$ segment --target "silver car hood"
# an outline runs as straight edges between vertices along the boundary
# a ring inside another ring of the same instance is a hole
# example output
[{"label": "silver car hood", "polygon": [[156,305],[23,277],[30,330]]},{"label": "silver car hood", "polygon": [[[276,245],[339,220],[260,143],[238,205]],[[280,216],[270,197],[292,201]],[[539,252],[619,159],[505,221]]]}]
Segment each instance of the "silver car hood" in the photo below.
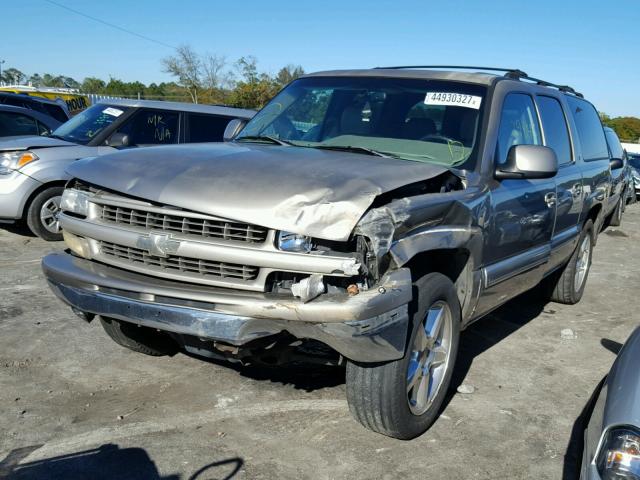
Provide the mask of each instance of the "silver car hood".
[{"label": "silver car hood", "polygon": [[0,140],[0,151],[11,151],[53,147],[75,146],[77,144],[54,138],[42,136],[22,136],[18,137],[7,137]]},{"label": "silver car hood", "polygon": [[221,217],[331,240],[346,240],[359,220],[378,195],[405,185],[434,177],[445,172],[446,168],[430,164],[344,152],[282,146],[230,143],[219,143],[134,149],[76,162],[67,169],[70,175],[90,183],[143,199]]}]

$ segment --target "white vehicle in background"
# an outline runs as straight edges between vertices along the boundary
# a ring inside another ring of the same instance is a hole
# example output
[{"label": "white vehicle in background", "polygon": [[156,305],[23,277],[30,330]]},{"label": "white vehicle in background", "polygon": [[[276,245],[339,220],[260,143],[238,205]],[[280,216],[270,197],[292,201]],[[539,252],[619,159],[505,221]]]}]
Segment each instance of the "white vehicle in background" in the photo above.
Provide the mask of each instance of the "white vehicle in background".
[{"label": "white vehicle in background", "polygon": [[640,153],[632,153],[627,151],[628,164],[631,170],[631,184],[634,187],[635,197],[632,201],[640,198]]},{"label": "white vehicle in background", "polygon": [[622,147],[629,153],[640,155],[640,143],[636,143],[622,142]]},{"label": "white vehicle in background", "polygon": [[23,219],[33,233],[46,240],[63,240],[58,221],[59,206],[64,185],[70,178],[66,171],[71,164],[82,158],[100,156],[122,149],[133,147],[204,142],[220,142],[230,120],[237,118],[248,120],[254,116],[255,111],[227,107],[173,102],[130,100],[110,100],[92,106],[61,125],[48,136],[33,136],[5,137],[0,142],[0,223],[10,223]]}]

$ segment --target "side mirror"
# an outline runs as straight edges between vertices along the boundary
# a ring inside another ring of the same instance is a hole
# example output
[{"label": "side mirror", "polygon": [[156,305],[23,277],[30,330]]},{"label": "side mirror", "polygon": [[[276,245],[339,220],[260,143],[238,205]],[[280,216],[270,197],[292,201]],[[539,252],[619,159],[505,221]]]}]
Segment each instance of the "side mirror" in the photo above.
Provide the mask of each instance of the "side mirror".
[{"label": "side mirror", "polygon": [[106,142],[106,145],[116,148],[121,147],[125,147],[129,146],[129,138],[128,134],[116,132],[109,137]]},{"label": "side mirror", "polygon": [[558,171],[558,161],[555,152],[549,147],[534,145],[516,145],[511,147],[508,153],[506,163],[498,166],[495,172],[495,178],[500,179],[540,179],[553,177]]},{"label": "side mirror", "polygon": [[227,125],[224,132],[223,137],[223,141],[227,142],[233,140],[237,134],[241,131],[248,122],[246,119],[235,118],[230,121]]},{"label": "side mirror", "polygon": [[620,158],[614,158],[610,159],[610,168],[613,170],[623,168],[624,164],[623,160]]}]

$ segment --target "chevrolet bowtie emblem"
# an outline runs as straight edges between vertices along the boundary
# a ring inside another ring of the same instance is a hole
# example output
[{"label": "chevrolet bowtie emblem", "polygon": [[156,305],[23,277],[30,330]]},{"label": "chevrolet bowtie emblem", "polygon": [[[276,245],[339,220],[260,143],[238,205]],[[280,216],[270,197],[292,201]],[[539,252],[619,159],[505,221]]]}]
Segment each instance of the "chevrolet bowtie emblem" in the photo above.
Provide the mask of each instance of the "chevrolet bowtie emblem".
[{"label": "chevrolet bowtie emblem", "polygon": [[171,238],[171,235],[165,234],[149,233],[151,234],[138,237],[136,244],[137,247],[148,251],[150,255],[161,257],[166,257],[177,252],[180,242]]}]

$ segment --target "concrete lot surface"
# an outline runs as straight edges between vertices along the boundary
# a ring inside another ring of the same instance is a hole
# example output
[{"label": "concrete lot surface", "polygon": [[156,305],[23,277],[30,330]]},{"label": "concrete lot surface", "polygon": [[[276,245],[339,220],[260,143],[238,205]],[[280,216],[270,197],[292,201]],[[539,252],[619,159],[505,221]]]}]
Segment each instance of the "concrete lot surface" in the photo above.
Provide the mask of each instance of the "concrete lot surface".
[{"label": "concrete lot surface", "polygon": [[45,252],[62,248],[62,244],[48,244],[17,228],[0,228],[0,477],[25,478],[258,479],[310,478],[315,479],[475,478],[507,479],[522,478],[553,479],[574,477],[581,412],[600,380],[610,368],[620,343],[624,342],[640,319],[640,205],[628,207],[622,227],[601,233],[583,301],[575,306],[542,304],[533,293],[519,297],[464,332],[454,388],[461,383],[475,387],[472,394],[453,393],[439,420],[425,435],[411,442],[396,441],[367,431],[351,419],[345,399],[344,372],[338,369],[243,370],[181,354],[168,358],[152,358],[130,352],[110,341],[98,322],[84,324],[48,291],[38,261]]}]

